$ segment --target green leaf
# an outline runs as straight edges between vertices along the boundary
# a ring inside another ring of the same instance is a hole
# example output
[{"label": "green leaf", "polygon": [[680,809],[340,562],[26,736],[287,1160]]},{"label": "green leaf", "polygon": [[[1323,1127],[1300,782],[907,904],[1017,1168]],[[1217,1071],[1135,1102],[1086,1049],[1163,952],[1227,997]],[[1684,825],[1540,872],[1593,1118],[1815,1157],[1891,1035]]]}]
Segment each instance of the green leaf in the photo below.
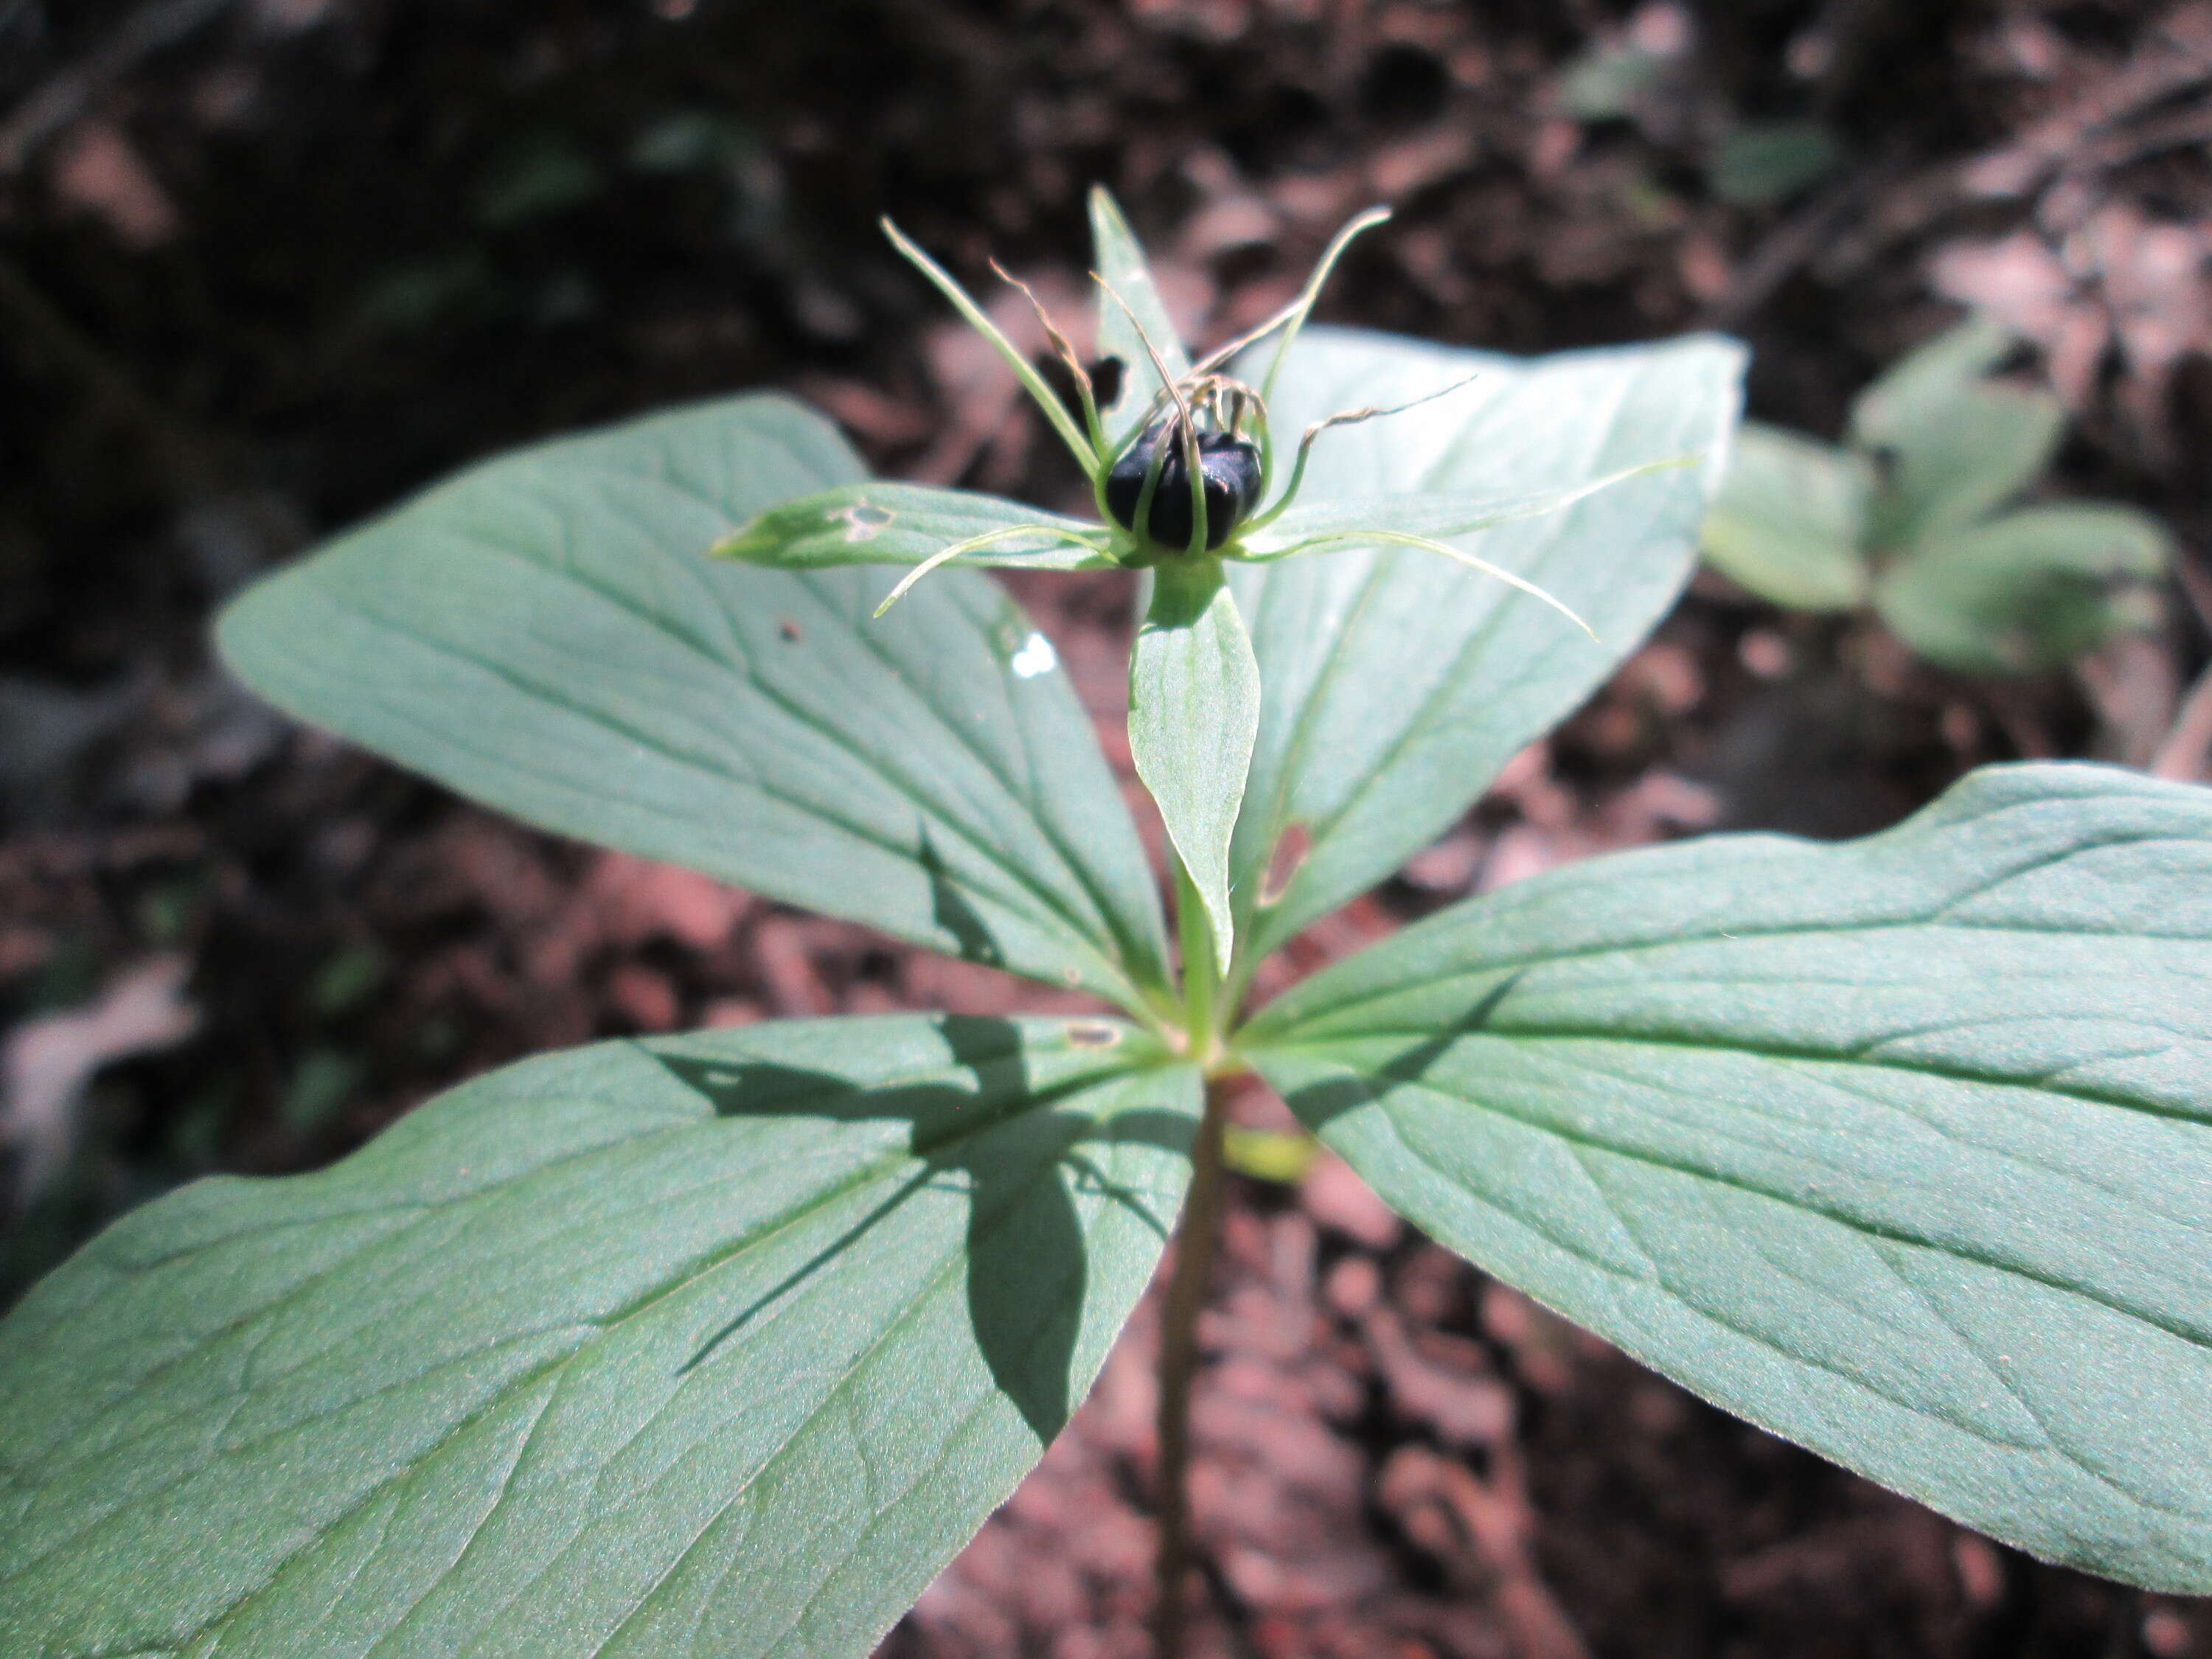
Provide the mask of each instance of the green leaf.
[{"label": "green leaf", "polygon": [[1884,486],[1874,498],[1869,536],[1877,549],[1896,549],[1981,517],[2032,483],[2046,466],[2063,432],[2064,410],[2054,395],[2037,388],[1985,378],[2019,343],[2014,332],[1992,319],[1977,317],[1947,331],[1904,358],[1860,395],[1850,422],[1849,441],[1881,464]]},{"label": "green leaf", "polygon": [[1844,145],[1832,128],[1816,120],[1749,122],[1735,128],[1721,141],[1708,168],[1708,182],[1716,198],[1739,206],[1764,206],[1782,204],[1838,169],[1849,158]]},{"label": "green leaf", "polygon": [[1564,112],[1578,121],[1592,122],[1629,118],[1650,96],[1662,88],[1669,65],[1668,57],[1630,42],[1616,45],[1592,44],[1576,54],[1559,72],[1553,85]]},{"label": "green leaf", "polygon": [[505,229],[562,213],[593,199],[607,187],[603,170],[592,154],[565,133],[544,131],[508,149],[501,157],[477,193],[477,221],[493,229]]},{"label": "green leaf", "polygon": [[487,803],[549,829],[681,864],[930,946],[1135,1005],[1167,979],[1157,888],[1114,783],[1050,644],[1003,591],[976,573],[945,570],[874,623],[892,575],[863,569],[779,573],[708,561],[703,551],[781,499],[859,480],[860,465],[825,422],[781,398],[749,397],[697,406],[526,450],[474,468],[255,587],[223,616],[220,642],[235,671],[274,702]]},{"label": "green leaf", "polygon": [[1,1325],[0,1647],[13,1655],[381,1659],[863,1654],[1030,1466],[1082,1395],[1154,1267],[1184,1187],[1199,1081],[1121,1024],[902,1015],[602,1045],[528,1060],[443,1096],[334,1169],[308,1176],[202,1181],[127,1217],[43,1284]]},{"label": "green leaf", "polygon": [[1158,292],[1143,251],[1113,197],[1102,186],[1095,186],[1089,198],[1097,273],[1107,287],[1099,296],[1097,337],[1100,356],[1119,359],[1124,367],[1120,395],[1101,415],[1109,439],[1109,461],[1135,436],[1135,426],[1164,386],[1138,329],[1139,324],[1174,376],[1188,374],[1191,362]]},{"label": "green leaf", "polygon": [[1723,1407],[2038,1555],[2165,1590],[2212,1587],[2212,792],[2086,765],[1984,770],[1894,831],[1837,847],[1771,836],[1721,837],[1589,861],[1451,909],[1293,988],[1238,1040],[1298,1113],[1391,1204],[1447,1244]]},{"label": "green leaf", "polygon": [[1064,570],[1115,567],[1115,562],[1091,548],[1072,544],[1078,538],[1103,538],[1103,526],[985,494],[873,480],[823,490],[773,506],[708,550],[713,556],[770,568],[797,570],[867,564],[914,566],[957,544],[989,537],[1004,537],[960,556],[970,563]]},{"label": "green leaf", "polygon": [[1152,601],[1131,653],[1128,738],[1137,772],[1158,806],[1168,834],[1206,910],[1218,962],[1228,963],[1235,931],[1230,890],[1229,851],[1261,715],[1261,678],[1249,634],[1216,560],[1185,563],[1170,559],[1156,568]]},{"label": "green leaf", "polygon": [[[1692,568],[1695,532],[1720,470],[1717,458],[1705,468],[1657,471],[1607,489],[1559,512],[1488,530],[1473,550],[1554,594],[1596,629],[1601,647],[1541,602],[1420,550],[1389,548],[1231,567],[1229,580],[1249,625],[1267,694],[1231,868],[1246,969],[1319,915],[1357,896],[1450,825],[1510,757],[1587,697],[1670,606]],[[1577,489],[1626,469],[1723,445],[1735,416],[1741,348],[1711,338],[1525,361],[1341,331],[1314,330],[1299,344],[1273,418],[1288,432],[1343,408],[1406,403],[1479,374],[1472,384],[1419,409],[1327,433],[1316,447],[1303,500],[1314,504],[1401,493],[1409,520],[1425,493],[1525,495]],[[1304,839],[1304,860],[1267,878],[1278,850]]]},{"label": "green leaf", "polygon": [[1886,569],[1875,589],[1876,605],[1884,620],[1921,655],[1964,672],[2003,674],[2059,668],[2125,629],[2155,625],[2156,601],[2145,586],[2165,575],[2171,553],[2170,539],[2159,520],[2121,505],[2081,503],[2033,507],[1929,541]]},{"label": "green leaf", "polygon": [[1305,1179],[1320,1153],[1319,1141],[1305,1130],[1281,1131],[1250,1128],[1235,1122],[1224,1127],[1223,1163],[1225,1167],[1250,1179],[1282,1184],[1295,1184]]},{"label": "green leaf", "polygon": [[1852,453],[1775,427],[1747,422],[1739,429],[1721,490],[1700,532],[1700,549],[1709,563],[1754,594],[1790,608],[1817,611],[1856,610],[1867,602],[1869,574],[1862,544],[1871,477],[1863,459]]}]

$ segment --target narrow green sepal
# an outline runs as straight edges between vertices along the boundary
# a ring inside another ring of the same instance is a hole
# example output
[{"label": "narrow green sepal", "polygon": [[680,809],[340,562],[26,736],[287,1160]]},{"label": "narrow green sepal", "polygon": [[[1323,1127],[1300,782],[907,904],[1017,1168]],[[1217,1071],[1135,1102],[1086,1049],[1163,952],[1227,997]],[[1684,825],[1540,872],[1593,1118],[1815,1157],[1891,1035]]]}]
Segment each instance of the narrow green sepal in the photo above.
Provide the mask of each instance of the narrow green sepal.
[{"label": "narrow green sepal", "polygon": [[708,550],[710,556],[780,569],[803,570],[862,564],[919,565],[961,544],[995,538],[963,556],[971,562],[1058,569],[1112,568],[1102,526],[1004,498],[920,485],[866,481],[801,496],[768,509]]}]

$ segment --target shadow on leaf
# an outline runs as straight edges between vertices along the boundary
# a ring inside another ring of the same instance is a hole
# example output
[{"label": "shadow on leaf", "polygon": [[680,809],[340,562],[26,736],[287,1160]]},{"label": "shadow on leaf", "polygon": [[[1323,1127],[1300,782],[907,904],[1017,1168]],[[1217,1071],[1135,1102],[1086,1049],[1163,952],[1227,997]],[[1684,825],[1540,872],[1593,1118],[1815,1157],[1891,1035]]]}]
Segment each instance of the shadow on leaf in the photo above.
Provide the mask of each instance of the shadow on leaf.
[{"label": "shadow on leaf", "polygon": [[1336,1116],[1375,1103],[1395,1085],[1421,1082],[1429,1070],[1462,1038],[1484,1030],[1526,973],[1522,969],[1510,974],[1486,993],[1458,1019],[1410,1047],[1384,1065],[1368,1072],[1332,1078],[1296,1091],[1286,1097],[1286,1103],[1303,1124],[1317,1134]]},{"label": "shadow on leaf", "polygon": [[847,1121],[901,1118],[909,1124],[908,1150],[922,1167],[873,1209],[711,1336],[684,1366],[687,1372],[702,1364],[768,1308],[805,1281],[925,1188],[964,1191],[969,1200],[966,1250],[968,1307],[975,1338],[995,1382],[1042,1441],[1056,1436],[1072,1412],[1071,1373],[1080,1322],[1086,1258],[1075,1195],[1096,1193],[1122,1206],[1164,1238],[1173,1218],[1154,1215],[1141,1195],[1115,1185],[1085,1146],[1135,1141],[1187,1155],[1194,1126],[1184,1114],[1167,1109],[1121,1111],[1104,1121],[1080,1111],[1055,1109],[1056,1101],[1099,1084],[1095,1072],[1050,1090],[1031,1091],[1021,1027],[998,1018],[947,1015],[936,1022],[953,1060],[974,1079],[970,1088],[939,1082],[870,1089],[833,1073],[776,1064],[660,1052],[653,1057],[724,1116],[805,1115]]},{"label": "shadow on leaf", "polygon": [[1005,957],[983,921],[951,878],[949,869],[925,826],[916,855],[930,882],[933,921],[953,938],[960,959],[994,967],[1004,967]]}]

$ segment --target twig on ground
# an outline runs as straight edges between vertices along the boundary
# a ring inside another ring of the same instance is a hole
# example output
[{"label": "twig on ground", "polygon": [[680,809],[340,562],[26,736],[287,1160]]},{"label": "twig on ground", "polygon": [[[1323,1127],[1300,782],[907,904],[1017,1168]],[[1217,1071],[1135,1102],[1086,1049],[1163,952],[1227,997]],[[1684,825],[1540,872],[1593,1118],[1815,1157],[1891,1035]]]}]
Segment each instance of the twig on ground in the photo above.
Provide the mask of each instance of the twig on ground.
[{"label": "twig on ground", "polygon": [[2190,4],[2175,9],[2154,27],[2145,29],[2145,43],[2126,68],[2033,126],[2013,141],[1971,160],[1959,169],[1959,177],[1970,196],[2019,198],[2031,195],[2054,173],[2076,173],[2103,148],[2095,143],[2174,97],[2212,81],[2212,6]]},{"label": "twig on ground", "polygon": [[1490,1448],[1491,1474],[1486,1480],[1459,1460],[1422,1447],[1405,1446],[1393,1455],[1382,1477],[1378,1497],[1424,1547],[1443,1553],[1447,1569],[1469,1592],[1481,1592],[1496,1608],[1515,1659],[1590,1659],[1587,1644],[1543,1578],[1529,1545],[1534,1520],[1518,1449],[1507,1438]]},{"label": "twig on ground", "polygon": [[0,339],[10,331],[20,335],[27,353],[48,359],[75,377],[110,414],[139,430],[165,483],[180,497],[197,497],[220,483],[225,472],[214,443],[200,435],[147,392],[118,362],[76,325],[16,264],[0,255]]},{"label": "twig on ground", "polygon": [[43,87],[22,100],[0,125],[0,173],[21,172],[44,143],[73,122],[99,93],[145,58],[185,39],[228,9],[235,0],[153,0],[131,14],[103,46],[49,79]]},{"label": "twig on ground", "polygon": [[2208,760],[2212,760],[2212,666],[2208,666],[2182,703],[2173,724],[2152,759],[2149,769],[2156,776],[2183,781],[2205,781],[2208,775]]},{"label": "twig on ground", "polygon": [[2174,562],[2176,573],[2185,594],[2207,635],[2212,637],[2212,569],[2201,563],[2191,552],[2186,551]]},{"label": "twig on ground", "polygon": [[[2212,781],[2212,665],[2209,665],[2179,706],[2171,729],[2158,746],[2148,768],[2154,775],[2185,781]],[[2212,574],[2185,549],[2175,562],[2176,575],[2207,635],[2212,635]]]},{"label": "twig on ground", "polygon": [[[1960,160],[1946,160],[1884,179],[1868,197],[1869,212],[1844,257],[1823,258],[1827,281],[1837,285],[1894,255],[1900,247],[1941,230],[1974,205],[1996,200],[2030,201],[2039,205],[2061,179],[2083,182],[2128,161],[2137,145],[2152,138],[2162,145],[2185,116],[2164,112],[2168,103],[2212,82],[2212,4],[2191,3],[2178,7],[2143,32],[2142,41],[2127,66],[2010,140]],[[2063,234],[2068,225],[2052,225],[2039,210],[2035,220],[2047,240]],[[2099,199],[2097,191],[2085,190],[2059,192],[2079,204]],[[2156,130],[2130,136],[2134,123],[2154,122]],[[1787,250],[1787,223],[1770,238]]]},{"label": "twig on ground", "polygon": [[1818,196],[1762,238],[1739,266],[1726,292],[1705,312],[1700,326],[1735,329],[1766,303],[1796,270],[1831,242],[1869,200],[1881,194],[1881,181],[1870,176],[1853,173]]}]

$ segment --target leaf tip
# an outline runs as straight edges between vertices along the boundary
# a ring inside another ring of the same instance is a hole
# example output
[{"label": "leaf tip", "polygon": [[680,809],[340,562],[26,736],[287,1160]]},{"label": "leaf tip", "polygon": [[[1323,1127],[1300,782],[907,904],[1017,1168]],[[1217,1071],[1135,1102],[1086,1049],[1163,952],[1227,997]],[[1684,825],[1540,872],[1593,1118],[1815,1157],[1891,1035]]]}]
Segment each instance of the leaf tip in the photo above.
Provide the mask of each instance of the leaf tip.
[{"label": "leaf tip", "polygon": [[709,558],[748,562],[764,544],[761,518],[757,517],[709,545],[705,556]]}]

